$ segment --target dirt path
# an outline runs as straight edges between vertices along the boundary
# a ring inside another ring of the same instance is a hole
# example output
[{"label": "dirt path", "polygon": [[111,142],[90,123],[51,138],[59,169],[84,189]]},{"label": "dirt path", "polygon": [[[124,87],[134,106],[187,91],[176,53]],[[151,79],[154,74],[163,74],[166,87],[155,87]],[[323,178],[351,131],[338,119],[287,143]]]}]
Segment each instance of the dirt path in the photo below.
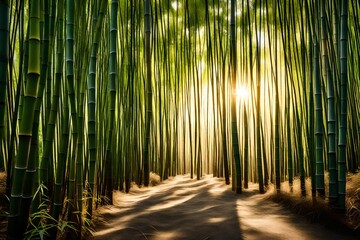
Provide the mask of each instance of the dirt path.
[{"label": "dirt path", "polygon": [[115,193],[115,206],[101,208],[98,212],[100,216],[105,222],[97,226],[93,238],[97,240],[124,239],[191,239],[195,240],[212,239],[292,239],[324,239],[328,240],[359,239],[337,232],[333,232],[318,224],[312,224],[303,217],[294,214],[275,203],[264,199],[264,195],[257,194],[256,185],[252,185],[240,196],[231,191],[231,187],[224,184],[222,179],[212,178],[208,175],[199,181],[190,179],[186,176],[178,176],[170,180],[166,181],[161,185],[149,188],[133,188],[129,194]]}]

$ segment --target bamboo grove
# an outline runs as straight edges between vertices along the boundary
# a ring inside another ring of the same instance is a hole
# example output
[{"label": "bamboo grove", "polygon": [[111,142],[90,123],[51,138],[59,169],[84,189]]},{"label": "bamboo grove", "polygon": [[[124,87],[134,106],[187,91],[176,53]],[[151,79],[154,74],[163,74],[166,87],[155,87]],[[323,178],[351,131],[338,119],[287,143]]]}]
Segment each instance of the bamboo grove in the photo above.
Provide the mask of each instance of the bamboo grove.
[{"label": "bamboo grove", "polygon": [[[149,172],[155,172],[163,180],[178,174],[186,174],[199,179],[206,173],[222,178],[239,194],[249,181],[259,183],[259,192],[264,192],[268,183],[273,183],[279,192],[281,182],[287,181],[292,189],[294,178],[300,178],[302,195],[308,192],[329,200],[330,206],[345,209],[346,173],[359,170],[360,145],[360,41],[360,3],[355,0],[237,0],[129,0],[86,0],[0,0],[0,133],[1,139],[0,168],[7,171],[7,194],[10,199],[8,222],[8,239],[17,239],[36,231],[54,240],[65,222],[69,237],[78,238],[82,228],[91,220],[93,208],[99,204],[112,203],[112,190],[129,191],[132,182],[146,186],[150,184]],[[311,189],[306,189],[304,181],[311,178]]]}]

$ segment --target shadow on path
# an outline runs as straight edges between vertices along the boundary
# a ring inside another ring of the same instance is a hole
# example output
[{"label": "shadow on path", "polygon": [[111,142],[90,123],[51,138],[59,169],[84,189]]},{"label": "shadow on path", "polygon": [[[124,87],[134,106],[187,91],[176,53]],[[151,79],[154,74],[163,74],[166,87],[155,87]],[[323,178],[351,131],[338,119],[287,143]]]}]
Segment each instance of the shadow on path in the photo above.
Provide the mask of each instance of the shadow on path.
[{"label": "shadow on path", "polygon": [[116,193],[114,199],[117,206],[103,207],[98,212],[98,216],[105,221],[97,224],[94,234],[94,239],[98,240],[125,239],[157,239],[161,240],[170,239],[187,239],[191,240],[214,239],[301,239],[320,239],[333,240],[358,239],[350,236],[329,230],[318,224],[312,224],[303,217],[292,213],[277,204],[265,199],[263,195],[258,194],[257,185],[252,184],[249,189],[238,195],[231,191],[231,186],[224,185],[224,180],[206,176],[200,181],[190,179],[186,176],[178,176],[155,187],[136,189],[132,189],[129,194]]}]

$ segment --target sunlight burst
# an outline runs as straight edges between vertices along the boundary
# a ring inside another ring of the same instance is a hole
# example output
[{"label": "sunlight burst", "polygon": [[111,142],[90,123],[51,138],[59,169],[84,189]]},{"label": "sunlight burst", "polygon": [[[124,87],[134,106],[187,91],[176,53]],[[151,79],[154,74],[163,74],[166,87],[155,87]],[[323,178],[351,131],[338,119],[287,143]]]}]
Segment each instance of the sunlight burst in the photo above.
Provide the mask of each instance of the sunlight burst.
[{"label": "sunlight burst", "polygon": [[241,99],[245,99],[248,98],[249,94],[248,88],[242,85],[238,86],[235,92],[235,95]]},{"label": "sunlight burst", "polygon": [[177,10],[181,7],[181,3],[176,2],[178,1],[173,1],[171,4],[172,8],[176,11]]}]

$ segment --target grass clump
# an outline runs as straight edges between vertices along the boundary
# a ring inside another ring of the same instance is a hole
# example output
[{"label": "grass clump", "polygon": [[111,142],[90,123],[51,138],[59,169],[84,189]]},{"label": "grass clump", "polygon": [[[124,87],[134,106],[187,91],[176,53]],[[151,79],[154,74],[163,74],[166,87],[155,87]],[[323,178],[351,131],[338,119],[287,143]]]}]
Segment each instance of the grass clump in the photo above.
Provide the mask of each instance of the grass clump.
[{"label": "grass clump", "polygon": [[348,176],[347,183],[347,187],[346,208],[346,215],[348,220],[353,229],[360,231],[360,173],[356,173],[358,174],[352,174]]},{"label": "grass clump", "polygon": [[[287,208],[293,212],[304,216],[312,222],[317,222],[327,227],[341,232],[345,231],[350,232],[357,236],[360,236],[360,173],[355,174],[348,174],[347,179],[346,211],[344,211],[330,206],[327,198],[315,197],[314,199],[311,195],[311,188],[310,179],[306,179],[306,187],[307,191],[305,196],[301,196],[300,185],[300,179],[295,179],[292,189],[288,187],[288,182],[283,182],[280,193],[273,191],[274,193],[268,196],[269,199]],[[274,187],[272,185],[269,190]]]}]

